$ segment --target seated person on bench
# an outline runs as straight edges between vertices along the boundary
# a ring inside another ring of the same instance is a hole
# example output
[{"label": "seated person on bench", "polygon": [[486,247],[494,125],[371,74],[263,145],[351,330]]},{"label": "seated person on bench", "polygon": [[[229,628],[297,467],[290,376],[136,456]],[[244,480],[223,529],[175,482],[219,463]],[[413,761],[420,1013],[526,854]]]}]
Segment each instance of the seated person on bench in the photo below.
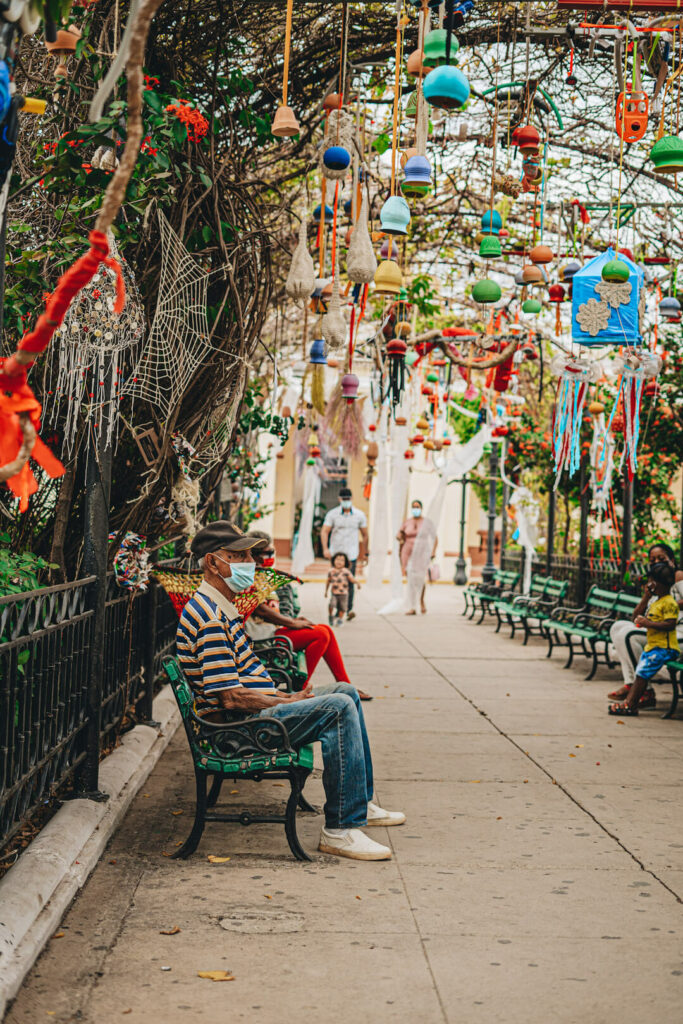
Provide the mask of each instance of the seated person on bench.
[{"label": "seated person on bench", "polygon": [[255,564],[251,551],[255,542],[227,520],[216,521],[198,531],[191,545],[193,554],[200,559],[205,579],[183,610],[177,632],[177,657],[196,698],[196,713],[211,715],[213,721],[222,713],[239,712],[281,718],[295,747],[320,740],[324,765],[323,784],[326,792],[325,821],[319,844],[319,851],[358,860],[390,860],[392,850],[366,836],[360,827],[401,825],[405,820],[403,813],[386,811],[372,802],[373,788],[372,761],[361,704],[355,689],[346,682],[320,687],[316,696],[310,684],[303,692],[285,695],[277,691],[264,666],[254,654],[231,596],[247,589],[253,581]]},{"label": "seated person on bench", "polygon": [[676,630],[679,608],[670,591],[675,581],[675,570],[667,564],[650,564],[646,591],[634,617],[635,625],[647,633],[645,647],[636,667],[634,682],[624,703],[618,702],[610,705],[608,711],[609,715],[638,716],[640,699],[649,682],[667,662],[676,658],[680,653]]}]

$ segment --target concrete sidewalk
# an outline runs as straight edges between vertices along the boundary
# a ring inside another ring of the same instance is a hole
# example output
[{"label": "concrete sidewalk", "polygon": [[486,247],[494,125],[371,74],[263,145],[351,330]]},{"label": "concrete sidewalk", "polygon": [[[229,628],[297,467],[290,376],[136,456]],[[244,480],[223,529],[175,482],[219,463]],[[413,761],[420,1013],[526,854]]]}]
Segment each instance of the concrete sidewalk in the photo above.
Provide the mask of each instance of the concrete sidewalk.
[{"label": "concrete sidewalk", "polygon": [[[185,736],[179,732],[146,785],[6,1017],[8,1024],[53,1020],[105,1024],[118,1020],[167,1024],[195,1020],[314,1024],[331,1020],[471,1024],[639,1024],[680,1019],[683,1014],[683,812],[683,720],[662,721],[656,711],[622,721],[607,717],[605,695],[619,680],[612,671],[587,684],[582,664],[563,672],[559,654],[546,662],[545,646],[534,640],[527,647],[460,618],[461,599],[454,587],[430,587],[428,616],[380,618],[373,611],[387,600],[387,593],[361,591],[357,619],[338,632],[352,679],[377,696],[366,708],[381,804],[407,812],[406,826],[372,834],[393,846],[394,860],[374,865],[315,855],[312,865],[293,861],[281,826],[208,825],[198,852],[185,863],[164,858],[188,833],[193,813],[193,780]],[[285,796],[284,787],[241,783],[224,789],[226,803],[273,804]],[[304,614],[323,619],[322,587],[309,583],[303,590]],[[306,849],[315,851],[322,818],[302,814],[299,831]],[[236,980],[222,985],[196,976],[198,971],[230,970]],[[317,777],[307,784],[307,798],[322,805],[322,784]],[[231,858],[211,865],[208,854]]]}]

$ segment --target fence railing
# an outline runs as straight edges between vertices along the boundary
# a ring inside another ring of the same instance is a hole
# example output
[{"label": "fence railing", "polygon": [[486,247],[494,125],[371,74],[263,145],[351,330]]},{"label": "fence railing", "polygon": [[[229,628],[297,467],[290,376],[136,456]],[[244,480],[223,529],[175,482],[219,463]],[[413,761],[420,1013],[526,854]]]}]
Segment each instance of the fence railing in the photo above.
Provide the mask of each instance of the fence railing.
[{"label": "fence railing", "polygon": [[[34,810],[80,770],[88,755],[88,692],[91,639],[93,629],[95,576],[66,584],[0,598],[0,844],[12,836]],[[160,677],[162,659],[173,650],[178,617],[167,595],[154,583],[145,593],[120,590],[111,576],[108,583],[104,628],[104,673],[102,681],[101,744],[112,743],[126,715],[135,721],[150,720],[154,693]]]},{"label": "fence railing", "polygon": [[[645,573],[645,563],[635,562],[630,564],[627,582],[622,582],[620,561],[616,559],[585,557],[582,562],[577,555],[552,554],[550,565],[550,574],[555,578],[569,581],[567,605],[581,605],[590,587],[595,584],[610,590],[623,590],[640,594],[639,581]],[[516,570],[523,572],[525,553],[520,549],[506,549],[501,556],[501,568],[507,570]],[[546,576],[548,567],[546,559],[543,555],[532,560],[532,572]]]}]

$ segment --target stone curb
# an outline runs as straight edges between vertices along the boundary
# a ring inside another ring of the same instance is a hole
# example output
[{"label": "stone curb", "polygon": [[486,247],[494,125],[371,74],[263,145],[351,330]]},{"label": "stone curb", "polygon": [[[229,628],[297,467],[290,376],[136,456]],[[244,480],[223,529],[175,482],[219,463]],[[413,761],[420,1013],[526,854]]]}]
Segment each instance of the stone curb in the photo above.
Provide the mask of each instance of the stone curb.
[{"label": "stone curb", "polygon": [[100,789],[110,795],[108,801],[100,803],[85,799],[66,801],[0,882],[0,1020],[4,1015],[8,1002],[15,997],[24,979],[58,925],[72,900],[94,869],[106,845],[173,736],[181,720],[171,688],[167,684],[153,701],[153,719],[161,724],[159,729],[143,725],[137,726],[122,738],[121,745],[102,761],[100,768]]}]

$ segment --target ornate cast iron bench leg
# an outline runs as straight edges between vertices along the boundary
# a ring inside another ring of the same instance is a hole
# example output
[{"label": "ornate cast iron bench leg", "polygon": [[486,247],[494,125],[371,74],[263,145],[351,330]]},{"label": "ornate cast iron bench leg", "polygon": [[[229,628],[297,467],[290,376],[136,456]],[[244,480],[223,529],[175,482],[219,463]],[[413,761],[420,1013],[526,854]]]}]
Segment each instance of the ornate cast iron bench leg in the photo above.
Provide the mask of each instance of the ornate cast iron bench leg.
[{"label": "ornate cast iron bench leg", "polygon": [[671,718],[676,710],[679,697],[679,673],[677,669],[669,669],[669,674],[672,685],[672,698],[671,703],[667,711],[661,717],[665,719]]},{"label": "ornate cast iron bench leg", "polygon": [[285,830],[290,849],[297,860],[308,861],[312,859],[306,852],[300,844],[297,833],[296,820],[296,814],[302,795],[303,787],[309,774],[308,770],[295,767],[290,767],[289,772],[291,791],[287,805],[285,817]]},{"label": "ornate cast iron bench leg", "polygon": [[196,790],[196,797],[195,820],[190,834],[182,846],[171,855],[173,859],[185,859],[195,851],[201,839],[205,827],[207,803],[207,778],[206,773],[195,768]]},{"label": "ornate cast iron bench leg", "polygon": [[224,776],[218,774],[214,775],[212,784],[207,799],[207,808],[213,808],[217,804],[220,794],[222,785],[224,780]]}]

